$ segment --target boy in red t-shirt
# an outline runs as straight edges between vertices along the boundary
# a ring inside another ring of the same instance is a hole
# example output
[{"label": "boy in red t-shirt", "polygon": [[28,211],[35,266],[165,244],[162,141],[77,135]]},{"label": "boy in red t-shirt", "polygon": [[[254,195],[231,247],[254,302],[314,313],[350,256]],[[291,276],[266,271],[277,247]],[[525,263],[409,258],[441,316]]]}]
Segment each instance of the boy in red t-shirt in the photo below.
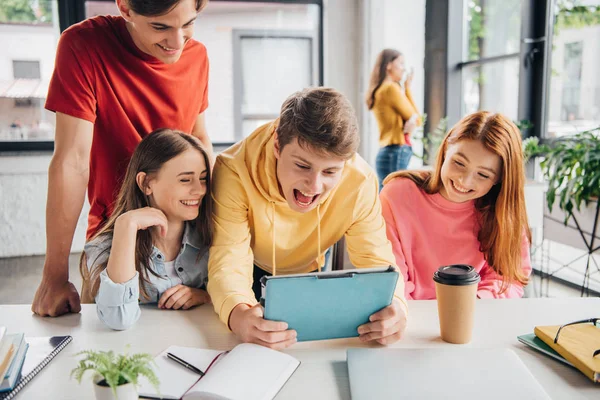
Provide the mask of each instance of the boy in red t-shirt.
[{"label": "boy in red t-shirt", "polygon": [[47,250],[42,280],[34,298],[32,311],[43,316],[57,316],[69,312],[80,312],[80,296],[68,277],[68,258],[77,221],[82,209],[86,188],[91,207],[88,219],[87,238],[95,233],[108,217],[129,160],[136,146],[144,136],[156,129],[165,127],[191,133],[199,138],[212,156],[212,147],[205,129],[204,112],[208,105],[208,60],[205,46],[192,39],[196,17],[209,0],[116,0],[121,16],[100,16],[88,19],[65,30],[58,44],[55,67],[45,107],[56,114],[55,150],[49,168],[49,181],[46,218]]}]

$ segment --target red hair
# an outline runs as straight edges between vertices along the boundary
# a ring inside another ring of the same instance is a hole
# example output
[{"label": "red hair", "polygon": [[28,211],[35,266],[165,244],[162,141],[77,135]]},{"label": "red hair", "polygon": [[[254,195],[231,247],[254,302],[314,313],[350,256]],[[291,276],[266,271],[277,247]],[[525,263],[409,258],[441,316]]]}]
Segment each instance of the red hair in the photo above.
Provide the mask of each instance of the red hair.
[{"label": "red hair", "polygon": [[475,200],[475,206],[479,214],[480,230],[478,236],[481,251],[484,255],[487,262],[502,278],[501,292],[505,291],[510,283],[517,281],[524,285],[528,282],[521,265],[521,246],[523,232],[531,244],[531,235],[527,218],[524,196],[525,174],[520,131],[510,119],[501,114],[479,111],[463,118],[447,133],[438,151],[434,171],[402,171],[389,175],[383,183],[397,177],[404,177],[412,180],[427,193],[431,194],[439,192],[442,186],[441,171],[448,145],[465,139],[480,141],[486,149],[498,155],[502,162],[500,180],[487,194]]}]

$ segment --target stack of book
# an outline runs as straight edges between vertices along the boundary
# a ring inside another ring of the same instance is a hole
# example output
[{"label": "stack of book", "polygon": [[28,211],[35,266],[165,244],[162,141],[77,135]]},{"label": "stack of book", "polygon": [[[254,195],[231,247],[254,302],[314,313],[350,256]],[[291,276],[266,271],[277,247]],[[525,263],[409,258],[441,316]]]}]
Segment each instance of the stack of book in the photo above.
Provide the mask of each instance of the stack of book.
[{"label": "stack of book", "polygon": [[572,322],[561,326],[536,326],[533,334],[518,336],[519,341],[557,360],[576,368],[594,382],[600,382],[600,326],[596,326],[600,322],[600,318],[590,318],[590,319]]},{"label": "stack of book", "polygon": [[28,348],[28,344],[24,339],[24,334],[20,333],[8,334],[5,327],[0,327],[0,393],[10,391],[14,388],[20,375]]}]

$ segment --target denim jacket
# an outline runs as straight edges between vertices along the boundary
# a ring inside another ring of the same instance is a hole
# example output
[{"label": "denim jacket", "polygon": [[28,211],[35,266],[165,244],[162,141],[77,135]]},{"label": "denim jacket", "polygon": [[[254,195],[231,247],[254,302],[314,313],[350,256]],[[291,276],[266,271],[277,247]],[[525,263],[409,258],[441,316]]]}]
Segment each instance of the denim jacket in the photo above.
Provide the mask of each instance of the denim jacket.
[{"label": "denim jacket", "polygon": [[[124,330],[133,325],[139,318],[141,313],[139,303],[157,303],[164,292],[175,285],[167,276],[164,264],[165,258],[160,250],[154,246],[149,265],[160,277],[148,274],[150,285],[146,284],[146,290],[149,296],[149,300],[140,297],[140,283],[138,271],[133,278],[123,283],[115,283],[110,279],[105,268],[100,275],[100,286],[95,298],[99,318],[109,327],[116,330]],[[205,289],[208,277],[207,265],[209,252],[208,247],[200,245],[200,237],[194,223],[186,222],[181,248],[174,265],[175,270],[183,285],[195,288]],[[89,270],[95,265],[107,262],[112,244],[112,236],[103,236],[85,244],[84,250],[87,260],[87,266]]]}]

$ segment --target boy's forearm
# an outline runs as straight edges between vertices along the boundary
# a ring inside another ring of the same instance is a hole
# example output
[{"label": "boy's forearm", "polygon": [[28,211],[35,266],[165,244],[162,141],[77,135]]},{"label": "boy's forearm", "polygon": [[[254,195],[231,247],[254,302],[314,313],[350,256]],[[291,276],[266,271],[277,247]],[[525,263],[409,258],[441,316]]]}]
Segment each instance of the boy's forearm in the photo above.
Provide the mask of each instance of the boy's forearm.
[{"label": "boy's forearm", "polygon": [[49,166],[48,183],[48,191],[46,213],[46,228],[47,248],[44,275],[45,279],[67,281],[69,277],[68,266],[68,261],[74,234],[81,211],[83,207],[84,199],[90,171],[86,168],[82,170],[68,163],[53,158]]}]

